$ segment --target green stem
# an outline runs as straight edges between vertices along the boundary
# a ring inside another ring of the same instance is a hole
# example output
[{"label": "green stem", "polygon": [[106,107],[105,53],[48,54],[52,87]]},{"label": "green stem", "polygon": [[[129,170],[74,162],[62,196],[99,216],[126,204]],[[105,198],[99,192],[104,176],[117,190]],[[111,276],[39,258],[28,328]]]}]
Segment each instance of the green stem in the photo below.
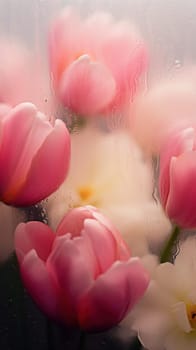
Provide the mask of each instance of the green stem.
[{"label": "green stem", "polygon": [[165,246],[161,253],[160,258],[160,263],[162,263],[170,261],[171,256],[171,252],[174,245],[180,233],[180,228],[178,226],[174,226],[173,229],[173,230],[168,241],[167,241]]}]

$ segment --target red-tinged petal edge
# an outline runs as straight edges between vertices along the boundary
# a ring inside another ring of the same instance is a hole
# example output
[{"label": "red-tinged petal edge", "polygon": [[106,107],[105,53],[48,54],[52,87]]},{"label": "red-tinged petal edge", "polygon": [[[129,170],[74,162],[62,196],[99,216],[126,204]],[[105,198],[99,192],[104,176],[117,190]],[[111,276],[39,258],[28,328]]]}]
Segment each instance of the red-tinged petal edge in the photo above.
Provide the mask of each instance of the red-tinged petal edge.
[{"label": "red-tinged petal edge", "polygon": [[0,195],[3,201],[7,203],[12,202],[16,194],[22,187],[34,156],[41,145],[45,140],[52,128],[48,122],[43,122],[37,115],[36,107],[30,103],[21,103],[14,108],[3,118],[2,125],[2,137],[0,157],[1,168],[0,181]]},{"label": "red-tinged petal edge", "polygon": [[55,236],[55,235],[49,227],[43,223],[39,222],[33,221],[34,222],[22,223],[18,225],[15,231],[15,242],[16,254],[18,251],[18,258],[20,262],[27,253],[33,249],[37,254],[41,260],[46,261],[50,253]]},{"label": "red-tinged petal edge", "polygon": [[57,320],[61,318],[61,312],[60,297],[58,287],[52,279],[48,271],[44,262],[39,258],[34,250],[31,250],[25,257],[22,264],[20,264],[21,275],[25,286],[27,290],[34,300],[38,305],[42,311],[46,313],[49,316]]},{"label": "red-tinged petal edge", "polygon": [[170,173],[170,190],[166,207],[166,211],[171,220],[173,220],[175,223],[184,228],[196,228],[196,184],[195,180],[196,176],[196,155],[195,151],[189,151],[176,158],[173,158],[171,162]]},{"label": "red-tinged petal edge", "polygon": [[93,330],[100,331],[108,329],[118,324],[139,300],[143,295],[147,288],[149,283],[149,276],[138,258],[133,258],[126,262],[116,262],[105,274],[100,276],[86,294],[81,299],[78,309],[78,315],[81,328],[88,330]]}]

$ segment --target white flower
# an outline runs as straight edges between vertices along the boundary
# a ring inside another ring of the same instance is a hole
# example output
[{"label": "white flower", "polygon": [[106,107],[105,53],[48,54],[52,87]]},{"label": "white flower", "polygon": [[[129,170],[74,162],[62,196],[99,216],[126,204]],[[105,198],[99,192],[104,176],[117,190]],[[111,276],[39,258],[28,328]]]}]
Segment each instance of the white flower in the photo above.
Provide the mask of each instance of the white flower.
[{"label": "white flower", "polygon": [[138,331],[139,337],[143,345],[150,350],[196,350],[196,259],[196,238],[190,238],[182,244],[179,255],[177,257],[174,265],[170,263],[166,263],[159,265],[152,275],[152,280],[146,293],[142,301],[135,311],[135,319],[133,328]]},{"label": "white flower", "polygon": [[155,244],[165,237],[170,230],[170,226],[159,204],[156,203],[152,195],[153,191],[153,176],[150,162],[144,160],[141,152],[137,146],[131,139],[130,135],[125,132],[114,132],[108,133],[94,129],[89,127],[78,133],[72,135],[72,155],[70,172],[66,181],[61,187],[53,196],[49,198],[48,207],[49,218],[53,227],[57,227],[56,226],[66,211],[70,208],[89,204],[98,207],[113,223],[121,233],[130,246],[133,254],[139,255],[143,255],[147,253],[147,236]]}]

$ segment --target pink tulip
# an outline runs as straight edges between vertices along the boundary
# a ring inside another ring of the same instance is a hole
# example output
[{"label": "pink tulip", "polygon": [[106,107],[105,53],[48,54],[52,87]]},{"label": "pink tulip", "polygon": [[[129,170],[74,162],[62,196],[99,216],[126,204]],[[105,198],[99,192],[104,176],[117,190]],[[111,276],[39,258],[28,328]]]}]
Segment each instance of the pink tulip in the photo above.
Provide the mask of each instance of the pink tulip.
[{"label": "pink tulip", "polygon": [[64,180],[67,174],[70,156],[70,141],[69,134],[63,122],[57,119],[53,127],[47,120],[45,116],[38,112],[33,104],[27,103],[22,103],[13,108],[4,105],[0,105],[0,165],[1,169],[0,174],[0,200],[8,204],[19,206],[31,205],[45,198],[57,189]]},{"label": "pink tulip", "polygon": [[56,92],[60,98],[64,106],[79,114],[86,116],[115,112],[129,104],[135,94],[141,74],[146,70],[147,62],[147,53],[145,45],[130,25],[126,22],[115,23],[112,17],[106,13],[96,13],[83,20],[75,12],[70,9],[66,9],[56,20],[51,30],[49,42],[51,70],[53,75]]},{"label": "pink tulip", "polygon": [[168,141],[163,147],[160,158],[160,168],[159,189],[161,200],[166,212],[171,220],[178,225],[185,228],[191,228],[196,227],[196,149],[196,135],[195,130],[192,126],[171,135]]},{"label": "pink tulip", "polygon": [[37,222],[22,223],[17,227],[15,235],[15,245],[22,276],[25,286],[39,306],[49,315],[71,326],[78,326],[87,330],[101,330],[109,328],[119,323],[128,312],[143,295],[149,283],[149,277],[138,258],[130,258],[130,254],[120,235],[107,219],[93,207],[88,206],[74,209],[67,213],[59,225],[55,235],[47,225]]}]

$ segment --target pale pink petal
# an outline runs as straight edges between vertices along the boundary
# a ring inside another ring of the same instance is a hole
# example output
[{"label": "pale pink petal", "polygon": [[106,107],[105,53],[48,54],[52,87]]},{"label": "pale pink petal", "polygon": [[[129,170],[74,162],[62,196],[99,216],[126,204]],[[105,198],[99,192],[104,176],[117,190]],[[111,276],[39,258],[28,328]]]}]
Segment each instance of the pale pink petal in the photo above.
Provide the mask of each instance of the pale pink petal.
[{"label": "pale pink petal", "polygon": [[135,304],[142,297],[148,286],[149,280],[148,274],[138,258],[133,258],[125,263],[116,263],[104,274],[99,277],[81,300],[79,306],[78,311],[80,326],[85,329],[102,330],[109,328],[119,323]]},{"label": "pale pink petal", "polygon": [[117,244],[116,257],[116,259],[123,261],[125,261],[129,259],[130,257],[130,252],[128,247],[122,238],[120,234],[117,230],[107,218],[98,211],[94,209],[93,213],[93,217],[97,220],[110,232],[111,232],[115,239]]},{"label": "pale pink petal", "polygon": [[4,117],[10,112],[11,112],[12,109],[11,106],[8,105],[3,103],[0,103],[0,118],[2,121]]},{"label": "pale pink petal", "polygon": [[142,147],[145,153],[158,155],[169,134],[173,130],[177,130],[185,128],[195,122],[196,99],[195,96],[195,67],[193,71],[186,64],[182,69],[173,71],[172,78],[166,74],[167,77],[162,80],[156,79],[154,84],[150,87],[147,88],[144,94],[138,94],[133,117],[133,110],[131,110],[130,117],[130,124],[132,132]]},{"label": "pale pink petal", "polygon": [[12,109],[3,119],[2,124],[2,140],[0,156],[1,171],[0,174],[0,194],[6,202],[10,201],[12,196],[20,189],[24,181],[30,166],[33,157],[51,130],[51,126],[48,122],[44,122],[36,116],[37,112],[35,106],[29,103],[23,103]]},{"label": "pale pink petal", "polygon": [[[131,28],[127,22],[121,22],[116,28],[112,30],[107,38],[103,44],[102,52],[103,52],[104,59],[112,71],[116,79],[119,80],[129,79],[129,77],[136,77],[140,74],[142,70],[142,66],[147,60],[147,50],[144,44],[141,39],[135,31]],[[127,66],[130,65],[130,71],[127,71]],[[130,62],[134,63],[131,68]],[[120,72],[124,74],[120,77]],[[135,61],[136,56],[138,61],[139,62]],[[125,76],[125,73],[128,73],[128,76]],[[146,67],[146,63],[144,66]]]},{"label": "pale pink petal", "polygon": [[46,139],[38,151],[33,160],[23,187],[20,190],[20,192],[16,193],[15,198],[12,198],[12,204],[23,206],[33,204],[45,198],[57,189],[61,184],[64,180],[67,174],[69,166],[70,156],[70,139],[69,134],[65,125],[62,121],[56,119],[55,125]]},{"label": "pale pink petal", "polygon": [[90,273],[94,279],[95,278],[96,278],[99,273],[99,267],[98,267],[96,258],[93,251],[91,242],[88,238],[87,236],[77,237],[73,239],[71,238],[71,234],[67,233],[68,234],[58,236],[57,235],[55,239],[52,248],[52,253],[50,257],[49,262],[55,255],[56,257],[56,252],[60,249],[62,244],[66,241],[73,242],[76,248],[80,251],[80,255],[84,257],[89,268]]},{"label": "pale pink petal", "polygon": [[[94,57],[98,57],[102,58],[102,49],[103,43],[110,34],[112,29],[114,25],[114,19],[111,13],[101,12],[94,12],[96,13],[92,13],[89,17],[87,17],[83,23],[86,40],[88,47],[89,52],[92,52],[93,56]],[[99,30],[96,29],[99,28]]]},{"label": "pale pink petal", "polygon": [[[24,96],[24,92],[26,93],[23,88],[24,82],[26,79],[27,72],[29,67],[29,52],[18,42],[15,37],[13,41],[9,36],[9,39],[1,35],[0,42],[1,61],[0,62],[0,101],[6,103],[13,105],[17,104],[19,95],[20,95],[20,102]],[[24,87],[27,88],[27,86]]]},{"label": "pale pink petal", "polygon": [[195,183],[196,175],[196,156],[195,152],[186,152],[180,156],[172,159],[170,169],[170,191],[168,197],[166,208],[166,211],[169,217],[176,223],[183,227],[189,228],[196,227],[196,181]]},{"label": "pale pink petal", "polygon": [[116,241],[114,237],[111,232],[106,229],[105,228],[102,224],[95,220],[91,219],[87,219],[84,221],[84,225],[83,236],[87,236],[91,243],[98,265],[100,269],[100,273],[106,272],[105,271],[109,268],[110,268],[113,263],[116,259],[117,247]]},{"label": "pale pink petal", "polygon": [[61,245],[57,246],[57,249],[54,249],[47,263],[48,267],[52,273],[55,277],[58,283],[62,290],[62,296],[64,304],[65,310],[65,318],[69,324],[74,324],[77,322],[76,309],[78,302],[80,298],[89,287],[91,284],[93,279],[92,272],[92,266],[90,265],[89,258],[88,248],[86,246],[86,250],[84,244],[82,249],[75,244],[73,240],[69,240],[68,241],[66,237],[63,243],[62,241]]},{"label": "pale pink petal", "polygon": [[46,314],[55,318],[58,319],[60,314],[60,296],[58,291],[58,287],[52,279],[47,270],[44,262],[39,258],[34,250],[31,250],[25,257],[23,261],[20,265],[21,273],[24,284],[30,294],[34,300]]},{"label": "pale pink petal", "polygon": [[[83,37],[82,33],[83,31],[80,18],[76,12],[70,7],[66,7],[61,13],[55,20],[52,26],[51,30],[49,34],[49,44],[50,64],[53,76],[57,84],[63,72],[71,62],[77,58],[84,51],[80,50],[83,45]],[[79,36],[80,40],[77,40]]]},{"label": "pale pink petal", "polygon": [[84,220],[88,218],[92,218],[92,214],[88,207],[79,207],[71,210],[65,215],[58,226],[56,231],[58,236],[59,235],[63,235],[67,233],[70,233],[72,237],[75,237],[80,235],[82,230],[84,226]]},{"label": "pale pink petal", "polygon": [[65,241],[66,240],[70,240],[71,238],[71,236],[68,232],[67,234],[59,236],[55,235],[55,239],[54,239],[52,247],[50,259],[53,254],[53,252],[56,252],[61,246]]},{"label": "pale pink petal", "polygon": [[121,107],[125,102],[131,101],[136,91],[139,84],[139,79],[142,73],[147,69],[148,61],[148,56],[147,49],[144,44],[138,36],[126,22],[119,24],[119,27],[112,31],[109,37],[103,46],[102,52],[103,52],[105,62],[111,70],[115,79],[117,89],[115,98],[112,102],[110,107],[117,108]]},{"label": "pale pink petal", "polygon": [[53,250],[49,259],[48,264],[52,267],[63,290],[68,293],[69,287],[72,292],[71,296],[74,302],[78,299],[81,294],[88,288],[92,281],[91,266],[89,266],[89,257],[88,248],[85,249],[85,244],[82,249],[72,240],[65,238],[65,240],[61,241],[61,245],[57,246],[57,249],[53,249]]},{"label": "pale pink petal", "polygon": [[115,93],[115,82],[109,70],[102,63],[91,61],[91,58],[87,55],[83,55],[78,59],[73,62],[65,71],[62,76],[60,83],[59,93],[61,97],[62,102],[64,106],[81,115],[88,116],[94,115],[98,113],[110,103]]},{"label": "pale pink petal", "polygon": [[73,241],[76,247],[79,249],[81,256],[83,256],[88,267],[90,272],[90,274],[95,280],[100,273],[100,268],[93,250],[91,239],[86,235],[85,234],[80,237],[77,237],[73,239]]},{"label": "pale pink petal", "polygon": [[23,259],[26,254],[33,249],[42,261],[46,261],[50,253],[55,236],[51,229],[46,225],[40,222],[32,221],[34,222],[23,223],[19,224],[16,229],[15,234],[15,246],[19,261],[21,262],[21,258]]}]

